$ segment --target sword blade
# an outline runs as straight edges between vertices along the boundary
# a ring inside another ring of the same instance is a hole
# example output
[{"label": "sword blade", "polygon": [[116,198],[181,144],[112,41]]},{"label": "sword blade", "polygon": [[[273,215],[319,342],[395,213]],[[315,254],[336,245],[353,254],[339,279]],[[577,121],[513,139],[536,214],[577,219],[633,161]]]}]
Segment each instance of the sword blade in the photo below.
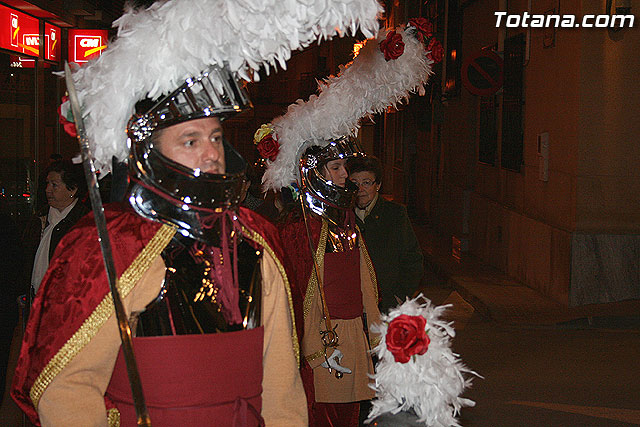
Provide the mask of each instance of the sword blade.
[{"label": "sword blade", "polygon": [[95,169],[83,120],[81,108],[68,62],[65,62],[65,78],[70,102],[77,131],[85,177],[88,187],[88,191],[91,203],[108,280],[110,290],[112,296],[130,384],[137,416],[137,422],[139,426],[151,426],[150,419],[143,394],[141,381],[134,354],[131,332],[124,307],[116,283],[116,276],[110,241],[107,229],[105,216]]}]

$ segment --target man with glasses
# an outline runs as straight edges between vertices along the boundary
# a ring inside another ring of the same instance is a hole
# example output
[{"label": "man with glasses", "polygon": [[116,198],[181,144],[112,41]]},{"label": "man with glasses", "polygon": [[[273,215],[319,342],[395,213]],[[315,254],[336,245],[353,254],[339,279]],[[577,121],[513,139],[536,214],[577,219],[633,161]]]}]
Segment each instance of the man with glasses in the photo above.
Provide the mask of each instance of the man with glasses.
[{"label": "man with glasses", "polygon": [[355,206],[356,221],[362,233],[376,271],[381,296],[380,311],[384,312],[397,304],[396,296],[402,300],[413,295],[420,283],[423,273],[423,255],[404,206],[387,200],[379,196],[381,185],[382,169],[378,160],[370,156],[352,159],[348,164],[349,178],[359,188]]}]

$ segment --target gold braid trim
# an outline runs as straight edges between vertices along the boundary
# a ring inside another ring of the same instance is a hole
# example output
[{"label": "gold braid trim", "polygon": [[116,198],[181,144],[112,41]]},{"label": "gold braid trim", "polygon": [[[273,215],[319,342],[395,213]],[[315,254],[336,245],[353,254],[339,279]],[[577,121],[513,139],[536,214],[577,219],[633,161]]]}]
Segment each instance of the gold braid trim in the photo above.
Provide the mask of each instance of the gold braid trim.
[{"label": "gold braid trim", "polygon": [[108,427],[120,427],[120,413],[117,408],[112,408],[107,411],[107,415]]},{"label": "gold braid trim", "polygon": [[305,358],[308,362],[312,362],[314,360],[324,356],[325,350],[323,350],[325,349],[317,351],[317,352],[310,355],[305,356]]},{"label": "gold braid trim", "polygon": [[[91,314],[73,335],[52,358],[40,373],[30,391],[30,397],[36,409],[40,399],[45,390],[53,380],[81,350],[85,347],[114,312],[113,299],[109,291]],[[117,281],[116,285],[122,299],[126,297],[147,270],[153,261],[169,243],[175,233],[175,228],[168,225],[163,225]]]},{"label": "gold braid trim", "polygon": [[375,272],[372,261],[370,257],[360,231],[356,225],[360,238],[358,239],[360,251],[364,254],[365,261],[369,272],[374,293],[377,302],[379,297],[378,292],[377,278]]},{"label": "gold braid trim", "polygon": [[[311,309],[313,300],[315,293],[318,288],[318,282],[317,277],[313,263],[312,262],[311,273],[303,304],[304,319],[306,320]],[[324,219],[322,219],[322,226],[319,239],[318,247],[314,256],[317,262],[317,266],[319,270],[317,274],[322,274],[324,262],[324,256],[326,248],[326,243],[328,235],[328,222]]]},{"label": "gold braid trim", "polygon": [[[378,291],[377,278],[373,264],[359,229],[356,224],[357,230],[359,234],[359,247],[361,252],[364,256],[365,262],[367,265],[375,298],[375,303],[378,304]],[[381,336],[377,335],[377,334],[370,338],[370,348],[372,349],[378,346],[381,340]],[[369,329],[369,324],[365,326]],[[369,337],[372,334],[368,334]]]},{"label": "gold braid trim", "polygon": [[244,235],[264,248],[269,254],[274,261],[282,277],[286,290],[288,301],[292,324],[292,342],[294,351],[298,365],[300,365],[300,351],[295,322],[295,317],[293,308],[293,304],[290,286],[286,272],[280,261],[263,236],[257,232],[242,225],[242,231]]},{"label": "gold braid trim", "polygon": [[380,344],[381,340],[381,336],[380,335],[376,335],[371,338],[371,347],[372,349],[376,347]]}]

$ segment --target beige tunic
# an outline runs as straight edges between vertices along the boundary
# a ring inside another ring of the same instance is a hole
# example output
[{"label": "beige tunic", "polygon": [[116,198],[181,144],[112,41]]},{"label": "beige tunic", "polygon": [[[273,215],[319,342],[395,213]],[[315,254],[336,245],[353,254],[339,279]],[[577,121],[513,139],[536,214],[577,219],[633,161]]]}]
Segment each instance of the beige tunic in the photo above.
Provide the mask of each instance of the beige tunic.
[{"label": "beige tunic", "polygon": [[[322,304],[315,275],[312,271],[304,302],[304,325],[305,331],[302,343],[302,352],[313,370],[314,378],[315,398],[316,402],[335,403],[354,402],[374,398],[374,391],[367,386],[370,382],[369,374],[373,374],[373,367],[369,349],[377,345],[380,339],[369,330],[369,335],[371,340],[370,347],[365,334],[361,318],[351,319],[331,319],[332,327],[337,325],[336,331],[339,337],[339,349],[344,355],[341,365],[352,370],[352,374],[346,374],[340,379],[320,365],[325,361],[320,331],[326,329],[322,314]],[[362,238],[359,238],[361,288],[363,300],[363,307],[369,327],[380,321],[380,314],[377,303],[378,299],[375,273]],[[324,220],[320,236],[320,241],[316,254],[319,269],[324,277],[324,257],[327,235],[327,224]],[[328,357],[333,350],[328,349]]]},{"label": "beige tunic", "polygon": [[[306,400],[292,344],[292,324],[290,308],[284,282],[274,259],[265,251],[261,261],[261,268],[263,280],[262,321],[264,326],[262,415],[267,426],[307,426]],[[40,398],[37,410],[43,426],[109,426],[103,397],[107,388],[120,346],[120,340],[115,316],[113,314],[85,348],[67,364],[60,374],[55,377]],[[165,276],[165,264],[159,255],[123,302],[128,313],[141,310],[158,295]],[[203,425],[215,425],[214,420],[203,420]]]}]

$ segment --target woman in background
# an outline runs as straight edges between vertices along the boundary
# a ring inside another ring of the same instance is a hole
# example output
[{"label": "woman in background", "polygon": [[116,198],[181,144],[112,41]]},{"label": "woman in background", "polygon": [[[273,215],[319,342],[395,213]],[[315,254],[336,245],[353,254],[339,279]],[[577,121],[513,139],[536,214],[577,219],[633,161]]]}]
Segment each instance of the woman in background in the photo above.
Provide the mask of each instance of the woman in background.
[{"label": "woman in background", "polygon": [[88,208],[79,200],[83,194],[82,190],[84,182],[80,165],[75,165],[68,161],[61,160],[52,164],[47,169],[45,193],[49,207],[46,215],[40,217],[41,230],[39,243],[35,255],[30,282],[32,294],[36,293],[48,266],[51,258],[58,243],[77,221],[88,212]]},{"label": "woman in background", "polygon": [[[26,281],[30,282],[28,295],[20,297],[19,312],[19,320],[13,331],[13,335],[6,365],[6,380],[0,413],[0,425],[17,425],[22,422],[22,413],[9,396],[9,392],[23,335],[23,326],[26,322],[28,307],[45,274],[56,247],[62,238],[89,209],[82,202],[85,184],[81,165],[74,165],[69,161],[59,160],[51,164],[46,170],[45,193],[48,207],[39,215],[35,216],[28,227],[22,240],[22,246],[26,249],[23,264],[25,268],[20,279],[22,292],[27,291]],[[15,298],[11,298],[12,303],[16,304]]]}]

